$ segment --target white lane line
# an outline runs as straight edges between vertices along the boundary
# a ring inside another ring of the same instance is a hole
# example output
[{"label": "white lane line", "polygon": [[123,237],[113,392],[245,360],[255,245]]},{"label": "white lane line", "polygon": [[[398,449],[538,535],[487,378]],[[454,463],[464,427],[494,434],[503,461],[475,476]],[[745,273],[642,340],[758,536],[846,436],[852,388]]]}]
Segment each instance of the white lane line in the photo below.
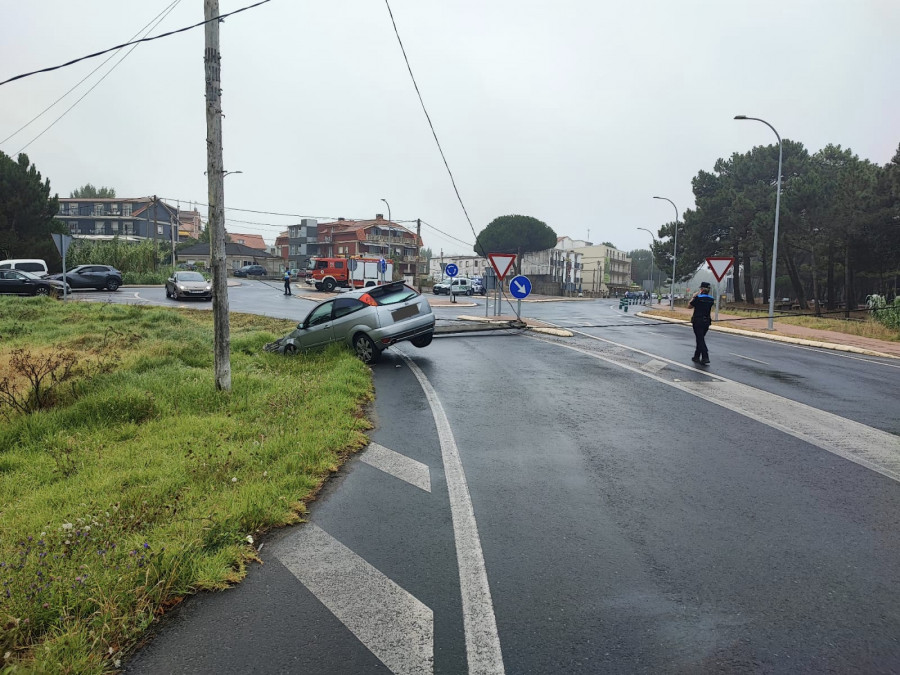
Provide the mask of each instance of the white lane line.
[{"label": "white lane line", "polygon": [[900,369],[900,364],[896,363],[892,363],[884,360],[875,360],[871,357],[855,356],[845,353],[819,347],[810,347],[802,345],[792,345],[797,348],[815,352],[821,354],[825,354],[864,362],[882,366]]},{"label": "white lane line", "polygon": [[501,648],[480,540],[470,495],[459,452],[448,420],[435,391],[425,375],[411,358],[401,353],[402,357],[417,378],[430,405],[435,422],[440,443],[453,523],[460,580],[465,637],[469,675],[501,675],[505,672],[502,657]]},{"label": "white lane line", "polygon": [[295,577],[319,599],[365,646],[396,675],[420,675],[433,673],[433,611],[315,524],[307,523],[299,527],[296,534],[276,544],[275,555]]},{"label": "white lane line", "polygon": [[736,357],[754,362],[765,365],[772,365],[767,362],[755,359],[738,354],[734,353],[728,353],[731,355]]},{"label": "white lane line", "polygon": [[360,456],[360,460],[384,472],[427,492],[431,492],[430,470],[428,466],[393,450],[387,448],[377,443],[371,442]]},{"label": "white lane line", "polygon": [[528,336],[555,346],[572,350],[652,379],[703,399],[774,428],[894,480],[900,482],[900,437],[801,403],[717,376],[709,375],[710,380],[702,382],[672,381],[604,356],[571,345],[554,342],[535,336]]}]

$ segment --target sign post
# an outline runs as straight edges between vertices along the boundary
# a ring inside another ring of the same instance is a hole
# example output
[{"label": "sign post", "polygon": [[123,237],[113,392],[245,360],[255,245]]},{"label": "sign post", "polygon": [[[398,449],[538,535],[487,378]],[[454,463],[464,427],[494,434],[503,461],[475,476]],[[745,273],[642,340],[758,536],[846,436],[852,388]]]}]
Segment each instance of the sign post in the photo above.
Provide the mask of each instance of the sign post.
[{"label": "sign post", "polygon": [[64,301],[67,300],[67,294],[66,290],[68,286],[66,278],[66,274],[67,270],[66,265],[66,253],[74,238],[70,235],[55,233],[50,234],[62,258],[62,279],[64,287]]},{"label": "sign post", "polygon": [[715,319],[717,322],[719,318],[720,289],[719,284],[731,268],[735,259],[732,257],[708,257],[706,261],[717,281],[716,292]]},{"label": "sign post", "polygon": [[488,257],[490,264],[497,276],[497,287],[495,291],[495,316],[500,315],[500,300],[501,286],[504,279],[510,270],[516,258],[516,254],[494,253],[489,253]]},{"label": "sign post", "polygon": [[525,275],[519,275],[510,280],[510,292],[517,300],[517,319],[521,322],[521,301],[530,294],[532,288],[530,280]]},{"label": "sign post", "polygon": [[453,284],[453,280],[455,279],[459,272],[458,266],[454,263],[450,263],[446,265],[445,272],[450,278],[451,280],[449,293],[451,298],[451,303],[456,303],[456,296],[455,289]]}]

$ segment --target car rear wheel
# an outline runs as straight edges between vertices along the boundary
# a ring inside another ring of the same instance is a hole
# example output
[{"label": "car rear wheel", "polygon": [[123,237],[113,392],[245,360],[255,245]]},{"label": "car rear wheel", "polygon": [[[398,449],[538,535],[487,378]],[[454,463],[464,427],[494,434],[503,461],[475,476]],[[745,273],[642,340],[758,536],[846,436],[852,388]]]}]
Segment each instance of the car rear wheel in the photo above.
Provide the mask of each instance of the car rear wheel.
[{"label": "car rear wheel", "polygon": [[415,337],[410,340],[413,346],[418,348],[422,348],[426,347],[431,344],[433,337],[433,332],[429,332],[428,334]]},{"label": "car rear wheel", "polygon": [[119,280],[112,278],[107,279],[105,286],[106,290],[111,291],[117,291],[120,285]]},{"label": "car rear wheel", "polygon": [[473,290],[470,288],[466,290],[466,295],[468,296],[472,296],[473,294]]},{"label": "car rear wheel", "polygon": [[372,340],[368,336],[363,333],[358,333],[353,340],[353,347],[356,354],[364,363],[371,364],[377,362],[380,356],[380,353]]},{"label": "car rear wheel", "polygon": [[49,296],[50,294],[50,289],[42,286],[43,287],[38,287],[35,291],[35,295],[44,296]]}]

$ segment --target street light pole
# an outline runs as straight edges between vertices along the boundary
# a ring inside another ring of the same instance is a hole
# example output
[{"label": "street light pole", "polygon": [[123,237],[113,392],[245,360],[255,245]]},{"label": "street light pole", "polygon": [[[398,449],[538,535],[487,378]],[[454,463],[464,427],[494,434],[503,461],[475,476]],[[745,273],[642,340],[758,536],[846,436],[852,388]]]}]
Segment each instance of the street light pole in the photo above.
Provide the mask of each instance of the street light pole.
[{"label": "street light pole", "polygon": [[382,201],[387,205],[388,211],[388,219],[391,223],[392,222],[391,213],[391,208],[389,204],[386,199],[382,198],[381,201]]},{"label": "street light pole", "polygon": [[[651,266],[651,283],[653,286],[654,278],[654,270],[655,264],[653,251],[651,249],[651,256],[650,260]],[[650,234],[653,240],[654,246],[656,245],[656,239],[654,234],[649,229],[641,227],[636,228],[640,230],[646,231]],[[653,294],[651,289],[651,306],[652,304],[652,296]]]},{"label": "street light pole", "polygon": [[768,126],[775,134],[778,141],[779,153],[778,169],[776,185],[776,207],[774,225],[774,236],[771,269],[770,287],[769,292],[770,296],[769,305],[768,327],[769,331],[774,329],[774,311],[777,255],[779,222],[781,181],[782,169],[782,140],[776,129],[769,123],[761,118],[749,117],[745,115],[738,115],[733,118],[736,120],[749,120],[758,121]]},{"label": "street light pole", "polygon": [[670,287],[670,307],[674,309],[674,286],[676,269],[677,255],[677,239],[678,217],[678,210],[673,201],[667,198],[658,196],[654,196],[653,198],[667,201],[672,205],[675,210],[676,219],[675,220],[674,232],[673,251],[672,279]]}]

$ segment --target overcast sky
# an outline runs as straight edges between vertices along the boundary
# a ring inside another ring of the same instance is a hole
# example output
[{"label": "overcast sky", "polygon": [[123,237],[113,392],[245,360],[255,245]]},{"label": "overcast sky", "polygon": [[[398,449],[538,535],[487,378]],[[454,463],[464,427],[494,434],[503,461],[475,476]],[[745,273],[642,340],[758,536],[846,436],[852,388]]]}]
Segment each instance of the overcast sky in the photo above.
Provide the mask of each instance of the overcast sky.
[{"label": "overcast sky", "polygon": [[[674,218],[674,208],[652,195],[668,196],[682,212],[694,205],[690,179],[720,158],[776,140],[763,123],[732,121],[736,113],[762,118],[812,152],[834,142],[880,165],[890,161],[900,142],[900,2],[893,0],[389,0],[427,108],[476,232],[500,215],[525,214],[544,220],[560,236],[611,242],[623,250],[647,247],[651,230]],[[279,231],[303,217],[365,219],[388,211],[396,222],[423,218],[423,242],[435,252],[472,254],[473,234],[459,204],[417,98],[383,0],[274,0],[221,23],[224,167],[242,173],[225,178],[225,207],[292,214],[287,217],[226,210],[228,231],[262,234],[270,245]],[[115,188],[118,197],[157,195],[182,206],[207,203],[203,28],[139,46],[59,122],[33,140],[118,61],[124,50],[43,116],[0,146],[10,156],[23,148],[61,198],[85,183]],[[126,42],[174,3],[169,0],[0,0],[0,81]],[[102,63],[104,56],[0,86],[0,141],[28,122]],[[152,34],[202,21],[203,0],[181,0]],[[253,0],[220,0],[221,14],[252,4]]]}]

